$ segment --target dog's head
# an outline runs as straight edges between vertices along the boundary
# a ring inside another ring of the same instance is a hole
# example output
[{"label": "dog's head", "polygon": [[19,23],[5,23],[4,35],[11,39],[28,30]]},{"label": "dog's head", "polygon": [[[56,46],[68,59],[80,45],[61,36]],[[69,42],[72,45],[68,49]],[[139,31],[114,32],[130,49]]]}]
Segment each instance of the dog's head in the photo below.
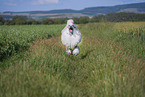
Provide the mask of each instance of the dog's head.
[{"label": "dog's head", "polygon": [[75,27],[74,24],[74,21],[71,19],[70,19],[68,20],[67,21],[67,26],[69,30],[69,31],[72,35]]}]

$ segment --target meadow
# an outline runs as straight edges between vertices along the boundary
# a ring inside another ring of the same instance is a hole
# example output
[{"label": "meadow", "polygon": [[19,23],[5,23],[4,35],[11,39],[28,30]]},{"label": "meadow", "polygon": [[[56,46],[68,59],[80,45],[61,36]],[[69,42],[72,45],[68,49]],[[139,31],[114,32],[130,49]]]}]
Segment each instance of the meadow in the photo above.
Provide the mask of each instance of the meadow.
[{"label": "meadow", "polygon": [[144,79],[145,72],[145,22],[123,22],[121,23],[99,23],[79,24],[78,27],[82,35],[82,42],[79,44],[80,48],[80,54],[77,56],[69,55],[65,53],[65,47],[66,46],[62,45],[60,37],[61,31],[65,25],[35,25],[27,26],[29,25],[21,26],[0,26],[0,59],[0,97],[145,97],[145,77]]}]

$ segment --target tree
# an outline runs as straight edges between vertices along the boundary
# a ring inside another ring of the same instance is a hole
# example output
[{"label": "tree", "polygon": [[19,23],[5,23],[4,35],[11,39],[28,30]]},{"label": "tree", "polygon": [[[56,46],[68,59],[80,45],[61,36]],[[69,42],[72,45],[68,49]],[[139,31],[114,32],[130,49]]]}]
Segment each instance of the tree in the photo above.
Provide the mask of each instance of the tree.
[{"label": "tree", "polygon": [[80,24],[80,19],[78,17],[74,17],[73,19],[75,24]]},{"label": "tree", "polygon": [[91,23],[96,22],[105,22],[106,20],[105,15],[99,14],[101,15],[93,16],[90,20],[90,22],[93,22]]},{"label": "tree", "polygon": [[1,15],[0,17],[0,25],[3,25],[5,21],[2,17]]},{"label": "tree", "polygon": [[28,17],[26,16],[19,16],[17,15],[13,17],[12,20],[15,24],[16,25],[22,25],[26,24],[26,20],[28,20]]},{"label": "tree", "polygon": [[89,22],[89,17],[80,17],[80,22],[81,24],[85,24]]},{"label": "tree", "polygon": [[34,25],[41,24],[40,22],[33,19],[29,20],[28,19],[26,24],[30,25]]},{"label": "tree", "polygon": [[57,18],[59,19],[54,19],[54,24],[64,24],[65,22],[65,20],[63,19]]},{"label": "tree", "polygon": [[42,24],[54,24],[54,20],[50,19],[51,18],[47,18],[42,20]]},{"label": "tree", "polygon": [[22,25],[26,24],[26,21],[21,19],[15,19],[15,25]]}]

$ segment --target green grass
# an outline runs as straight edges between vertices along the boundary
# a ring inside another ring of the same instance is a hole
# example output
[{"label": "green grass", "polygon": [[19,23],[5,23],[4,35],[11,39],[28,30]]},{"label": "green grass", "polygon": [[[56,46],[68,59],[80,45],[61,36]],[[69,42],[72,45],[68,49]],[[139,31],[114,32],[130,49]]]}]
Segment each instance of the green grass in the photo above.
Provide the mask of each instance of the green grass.
[{"label": "green grass", "polygon": [[65,26],[63,25],[52,25],[48,26],[42,25],[38,25],[40,26],[0,26],[0,33],[1,31],[0,35],[1,39],[0,37],[0,58],[1,60],[8,56],[14,55],[16,52],[26,50],[29,46],[30,48],[30,43],[33,41],[40,39],[49,38],[53,36],[58,35],[60,30]]},{"label": "green grass", "polygon": [[[62,45],[60,38],[60,33],[64,25],[59,25],[60,27],[56,29],[55,25],[49,26],[41,26],[37,28],[39,26],[30,26],[30,30],[37,27],[36,32],[42,28],[56,34],[49,38],[48,37],[42,38],[37,38],[35,42],[31,43],[29,49],[25,51],[14,55],[0,62],[0,96],[3,97],[59,97],[96,97],[145,97],[145,81],[144,77],[145,71],[145,60],[144,62],[145,54],[145,22],[138,22],[130,23],[100,23],[92,24],[78,25],[79,28],[82,34],[82,41],[80,44],[80,53],[78,56],[68,55],[65,52],[65,46]],[[23,30],[23,28],[28,28],[25,26],[21,26]],[[48,28],[46,27],[54,29],[52,30],[46,29]],[[41,36],[41,33],[37,34]],[[27,35],[29,36],[29,32]],[[8,26],[5,27],[9,28]]]}]

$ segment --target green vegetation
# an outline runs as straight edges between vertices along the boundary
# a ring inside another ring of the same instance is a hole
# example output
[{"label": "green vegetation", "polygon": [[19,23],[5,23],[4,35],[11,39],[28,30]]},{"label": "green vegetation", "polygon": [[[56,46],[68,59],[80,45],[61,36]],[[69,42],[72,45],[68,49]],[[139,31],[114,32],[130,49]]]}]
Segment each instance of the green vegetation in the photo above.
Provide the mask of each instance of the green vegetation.
[{"label": "green vegetation", "polygon": [[[64,25],[57,25],[57,28],[55,25],[45,26],[1,26],[2,31],[8,35],[13,34],[18,31],[12,31],[12,29],[17,29],[20,27],[22,36],[24,36],[17,40],[19,41],[25,37],[32,38],[33,41],[37,40],[31,44],[28,50],[14,55],[0,62],[0,96],[3,97],[41,97],[99,97],[144,97],[145,93],[145,80],[144,76],[145,72],[145,60],[144,62],[145,54],[145,22],[125,22],[121,23],[98,23],[82,24],[78,26],[82,34],[82,41],[80,44],[80,54],[77,56],[66,55],[65,50],[65,46],[63,46],[60,40],[60,33]],[[31,37],[37,32],[38,38]],[[50,39],[47,35],[51,35],[54,34]],[[44,39],[40,37],[45,36]],[[26,32],[28,34],[22,34]],[[30,40],[28,43],[32,42]]]},{"label": "green vegetation", "polygon": [[[121,12],[119,13],[111,13],[104,15],[97,15],[90,18],[86,16],[82,17],[75,17],[71,18],[76,22],[74,23],[78,24],[94,23],[99,22],[125,22],[129,21],[134,22],[145,21],[145,14],[128,13]],[[23,16],[15,16],[11,19],[13,20],[4,20],[0,15],[0,25],[39,25],[37,24],[41,25],[39,24],[47,25],[58,24],[62,24],[67,23],[65,22],[69,19],[67,18],[54,18],[54,19],[46,17],[41,21],[39,21],[32,19],[27,18],[29,17]]]},{"label": "green vegetation", "polygon": [[26,25],[28,26],[0,26],[0,33],[1,31],[0,35],[1,39],[0,37],[0,60],[4,59],[6,57],[14,54],[19,51],[26,50],[30,45],[30,43],[36,40],[40,39],[49,38],[55,35],[57,35],[60,30],[63,29],[64,25],[60,26],[60,25],[47,26],[43,25],[35,26],[30,26]]}]

